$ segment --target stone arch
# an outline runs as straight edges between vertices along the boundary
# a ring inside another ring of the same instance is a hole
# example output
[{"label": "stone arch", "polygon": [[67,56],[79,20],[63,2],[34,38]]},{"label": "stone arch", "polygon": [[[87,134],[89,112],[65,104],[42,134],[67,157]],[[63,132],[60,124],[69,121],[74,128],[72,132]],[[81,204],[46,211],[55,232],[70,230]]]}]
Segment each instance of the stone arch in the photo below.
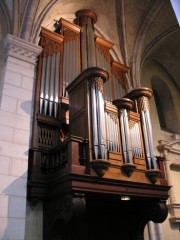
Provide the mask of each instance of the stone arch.
[{"label": "stone arch", "polygon": [[3,14],[0,14],[0,40],[4,38],[7,33],[11,33],[11,29],[10,16],[8,10],[3,1],[0,1],[0,12]]}]

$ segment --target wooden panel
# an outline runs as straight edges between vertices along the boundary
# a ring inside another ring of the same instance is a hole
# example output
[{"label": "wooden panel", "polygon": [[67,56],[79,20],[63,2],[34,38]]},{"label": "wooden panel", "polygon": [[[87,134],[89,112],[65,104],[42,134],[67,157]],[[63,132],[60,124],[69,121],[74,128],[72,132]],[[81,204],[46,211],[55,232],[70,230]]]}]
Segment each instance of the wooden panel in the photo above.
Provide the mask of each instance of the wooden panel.
[{"label": "wooden panel", "polygon": [[85,84],[84,84],[80,86],[76,91],[72,93],[71,98],[70,106],[71,108],[71,112],[70,110],[71,115],[70,117],[74,118],[73,117],[76,115],[81,111],[85,110],[87,100],[86,99],[86,88]]},{"label": "wooden panel", "polygon": [[87,130],[87,123],[86,112],[84,112],[80,115],[78,115],[78,117],[72,120],[71,123],[70,127],[71,133],[71,134],[79,137],[86,138],[88,137]]}]

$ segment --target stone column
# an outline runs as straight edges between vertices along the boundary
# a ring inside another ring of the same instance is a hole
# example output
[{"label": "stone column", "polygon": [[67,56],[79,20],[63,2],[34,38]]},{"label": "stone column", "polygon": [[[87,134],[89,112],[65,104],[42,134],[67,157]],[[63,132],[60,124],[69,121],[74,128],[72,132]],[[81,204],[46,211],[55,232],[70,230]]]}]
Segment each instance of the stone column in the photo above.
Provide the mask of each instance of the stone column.
[{"label": "stone column", "polygon": [[172,180],[172,176],[173,177],[170,169],[171,161],[168,157],[168,155],[167,151],[164,151],[165,164],[166,174],[168,185],[171,186],[170,191],[169,189],[170,195],[169,197],[170,203],[175,203],[176,201],[175,197],[174,188]]},{"label": "stone column", "polygon": [[151,221],[148,223],[148,224],[149,240],[163,240],[163,238],[162,225],[157,223],[156,224]]},{"label": "stone column", "polygon": [[41,48],[31,43],[8,34],[5,39],[3,48],[4,50],[3,57],[4,61],[3,70],[3,75],[1,81],[0,110],[0,189],[0,239],[16,239],[21,240],[25,238],[26,203],[26,188],[27,178],[28,158],[28,154],[30,139],[31,123],[33,96],[32,96],[37,56],[41,53]]}]

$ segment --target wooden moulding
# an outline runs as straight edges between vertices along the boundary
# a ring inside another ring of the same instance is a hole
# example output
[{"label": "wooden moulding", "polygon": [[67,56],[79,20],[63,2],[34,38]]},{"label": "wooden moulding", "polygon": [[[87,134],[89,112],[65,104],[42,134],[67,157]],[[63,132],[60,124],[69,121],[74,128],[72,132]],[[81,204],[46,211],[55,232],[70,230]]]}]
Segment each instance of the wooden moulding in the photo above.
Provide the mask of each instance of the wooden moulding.
[{"label": "wooden moulding", "polygon": [[126,109],[131,110],[132,108],[134,103],[133,102],[133,101],[127,98],[119,98],[121,99],[117,99],[113,100],[113,104],[119,109]]},{"label": "wooden moulding", "polygon": [[118,167],[122,166],[123,162],[122,158],[122,154],[117,152],[113,152],[109,151],[108,153],[108,157],[110,164],[111,162],[111,167],[116,166],[114,167]]},{"label": "wooden moulding", "polygon": [[74,89],[76,89],[74,88],[83,82],[83,81],[87,81],[88,78],[93,77],[101,77],[104,81],[105,82],[109,77],[109,75],[107,71],[101,68],[97,67],[90,67],[92,68],[88,68],[81,73],[74,81],[70,83],[66,89],[68,92],[69,93]]},{"label": "wooden moulding", "polygon": [[112,70],[115,69],[123,72],[126,73],[128,72],[130,68],[127,66],[123,64],[116,61],[114,61],[111,63],[112,69]]},{"label": "wooden moulding", "polygon": [[40,32],[41,36],[49,37],[48,38],[57,42],[62,43],[64,39],[65,38],[61,35],[57,33],[51,31],[43,27],[41,27],[41,34]]},{"label": "wooden moulding", "polygon": [[100,178],[101,177],[105,174],[105,173],[108,168],[109,168],[110,164],[111,163],[107,160],[97,159],[98,160],[93,160],[91,161],[91,165],[94,169]]},{"label": "wooden moulding", "polygon": [[121,168],[122,168],[122,169],[128,177],[132,177],[131,176],[135,170],[136,169],[136,165],[132,163],[124,163]]},{"label": "wooden moulding", "polygon": [[97,36],[95,39],[95,43],[97,43],[101,45],[110,49],[114,46],[114,43],[111,42],[103,38]]},{"label": "wooden moulding", "polygon": [[81,18],[88,17],[92,18],[94,24],[95,23],[97,22],[97,16],[95,12],[91,10],[87,9],[82,9],[84,10],[80,10],[75,13],[76,17],[80,19]]},{"label": "wooden moulding", "polygon": [[75,32],[80,33],[81,29],[81,27],[64,19],[62,18],[60,18],[59,23],[61,29],[61,27],[69,29]]},{"label": "wooden moulding", "polygon": [[65,108],[67,111],[69,108],[69,99],[65,97],[60,97],[60,101],[59,101],[63,108]]},{"label": "wooden moulding", "polygon": [[146,176],[148,177],[152,184],[155,184],[157,181],[159,177],[160,179],[161,173],[162,172],[158,169],[151,169],[146,171]]},{"label": "wooden moulding", "polygon": [[105,109],[108,113],[109,112],[116,114],[119,113],[117,111],[117,107],[113,105],[110,103],[105,103]]},{"label": "wooden moulding", "polygon": [[153,93],[154,92],[150,89],[145,87],[139,87],[141,88],[137,88],[128,93],[125,97],[128,98],[132,99],[137,98],[144,96],[148,98],[149,99],[152,97]]},{"label": "wooden moulding", "polygon": [[37,121],[41,123],[45,123],[45,124],[57,127],[60,127],[61,125],[61,121],[55,118],[53,118],[49,116],[41,114],[38,113],[37,116]]}]

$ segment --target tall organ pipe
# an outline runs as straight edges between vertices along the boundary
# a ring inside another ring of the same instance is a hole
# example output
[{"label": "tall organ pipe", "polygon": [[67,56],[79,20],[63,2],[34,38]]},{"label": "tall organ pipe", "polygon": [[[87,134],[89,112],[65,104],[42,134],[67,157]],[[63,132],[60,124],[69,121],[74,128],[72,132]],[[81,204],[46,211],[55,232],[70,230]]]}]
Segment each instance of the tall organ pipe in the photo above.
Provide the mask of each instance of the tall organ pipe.
[{"label": "tall organ pipe", "polygon": [[59,74],[60,58],[60,52],[57,52],[56,54],[56,58],[55,63],[56,61],[55,68],[55,77],[54,92],[54,117],[57,117],[58,105],[59,89],[59,76],[60,78]]},{"label": "tall organ pipe", "polygon": [[44,96],[45,98],[44,94],[45,84],[46,67],[46,63],[47,59],[46,56],[43,56],[43,60],[42,71],[41,81],[40,96],[40,111],[41,115],[43,113],[44,101]]},{"label": "tall organ pipe", "polygon": [[48,110],[49,96],[49,88],[50,76],[51,60],[52,56],[50,54],[47,58],[46,72],[45,85],[45,99],[44,114],[46,115]]},{"label": "tall organ pipe", "polygon": [[94,31],[93,26],[94,24],[97,20],[97,16],[93,11],[86,9],[84,10],[80,10],[76,12],[77,21],[78,21],[81,27],[81,62],[82,70],[84,70],[89,67],[95,67],[95,50]]},{"label": "tall organ pipe", "polygon": [[124,159],[124,163],[133,163],[132,152],[132,147],[130,134],[128,118],[127,111],[132,109],[133,103],[130,99],[125,98],[121,98],[113,101],[113,104],[117,106],[119,112],[120,122],[121,136],[123,155]]},{"label": "tall organ pipe", "polygon": [[150,120],[149,110],[146,107],[145,116],[146,123],[147,127],[147,130],[149,138],[149,146],[150,152],[152,163],[153,168],[157,168],[157,160],[155,156],[154,155],[154,148],[152,134],[152,128]]},{"label": "tall organ pipe", "polygon": [[88,18],[87,29],[87,34],[88,50],[87,52],[88,56],[87,54],[88,63],[88,67],[92,67],[95,66],[95,50],[94,37],[94,33],[92,23],[92,19],[90,18]]},{"label": "tall organ pipe", "polygon": [[91,79],[90,87],[91,97],[91,108],[92,122],[93,140],[93,144],[95,159],[106,159],[106,144],[105,117],[104,108],[103,89],[103,79],[100,77],[95,77]]},{"label": "tall organ pipe", "polygon": [[96,97],[95,86],[92,85],[91,88],[91,99],[92,115],[92,120],[93,136],[93,147],[94,151],[95,159],[98,159],[98,136],[97,115]]},{"label": "tall organ pipe", "polygon": [[98,122],[99,132],[98,130],[99,136],[99,141],[101,157],[103,159],[107,158],[106,157],[106,139],[105,122],[104,105],[104,100],[102,94],[102,93],[98,88],[96,93],[97,99],[97,108],[98,118]]},{"label": "tall organ pipe", "polygon": [[150,119],[149,108],[149,99],[151,98],[152,94],[152,90],[148,88],[141,87],[141,88],[134,89],[134,90],[127,94],[127,97],[130,97],[136,100],[137,102],[138,112],[139,112],[141,116],[141,120],[143,132],[143,136],[145,145],[145,151],[147,162],[147,163],[149,170],[153,169],[157,169],[157,160],[154,153],[154,147],[152,133],[152,128]]},{"label": "tall organ pipe", "polygon": [[120,113],[120,123],[121,137],[122,144],[123,156],[125,164],[127,161],[127,152],[126,141],[125,137],[124,124],[124,118],[122,113]]},{"label": "tall organ pipe", "polygon": [[124,122],[124,127],[126,140],[126,144],[128,157],[128,162],[133,162],[132,155],[132,147],[130,133],[129,128],[129,124],[128,120],[127,111],[125,108],[123,112]]},{"label": "tall organ pipe", "polygon": [[55,58],[56,56],[55,55],[57,54],[53,53],[51,62],[51,66],[50,69],[51,69],[50,73],[50,77],[49,92],[49,115],[52,116],[53,107],[54,93],[55,77]]},{"label": "tall organ pipe", "polygon": [[143,132],[144,138],[146,157],[148,164],[148,166],[151,170],[151,159],[149,146],[148,137],[146,123],[144,113],[142,110],[141,115],[142,122]]},{"label": "tall organ pipe", "polygon": [[88,65],[87,64],[87,40],[86,29],[86,25],[83,25],[81,31],[81,54],[82,62],[81,60],[82,64],[82,70],[85,70],[86,69]]},{"label": "tall organ pipe", "polygon": [[63,59],[63,87],[62,92],[63,90],[62,95],[64,97],[65,97],[65,93],[66,83],[66,75],[67,61],[67,46],[65,42],[64,46]]}]

